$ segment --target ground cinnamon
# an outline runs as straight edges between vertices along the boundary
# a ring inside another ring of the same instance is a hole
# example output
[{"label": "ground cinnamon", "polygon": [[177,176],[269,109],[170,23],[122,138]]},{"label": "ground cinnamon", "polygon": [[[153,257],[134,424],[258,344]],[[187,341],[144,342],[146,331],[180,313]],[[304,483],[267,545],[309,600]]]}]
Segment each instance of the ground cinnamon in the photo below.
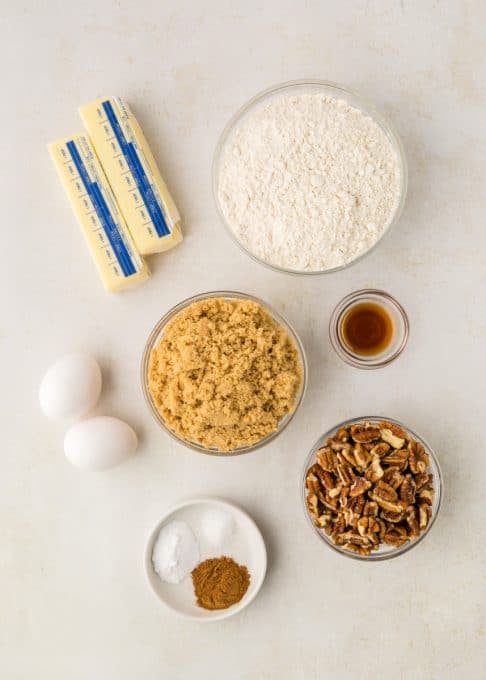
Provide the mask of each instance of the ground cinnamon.
[{"label": "ground cinnamon", "polygon": [[238,564],[231,558],[224,556],[208,559],[200,563],[192,572],[192,578],[198,606],[210,610],[225,609],[240,601],[246,593],[250,583],[250,575],[246,567]]}]

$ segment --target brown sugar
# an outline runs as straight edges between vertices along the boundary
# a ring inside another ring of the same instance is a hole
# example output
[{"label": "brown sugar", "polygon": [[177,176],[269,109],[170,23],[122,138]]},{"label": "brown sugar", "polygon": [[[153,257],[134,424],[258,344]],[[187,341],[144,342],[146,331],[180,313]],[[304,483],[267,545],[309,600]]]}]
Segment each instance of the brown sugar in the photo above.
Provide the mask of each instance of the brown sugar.
[{"label": "brown sugar", "polygon": [[157,346],[153,349],[150,361],[148,379],[149,390],[155,405],[167,426],[183,439],[223,452],[254,444],[276,430],[281,419],[294,410],[296,399],[302,379],[302,368],[296,346],[285,329],[280,326],[260,304],[244,299],[208,298],[193,303],[174,317],[166,328]]}]

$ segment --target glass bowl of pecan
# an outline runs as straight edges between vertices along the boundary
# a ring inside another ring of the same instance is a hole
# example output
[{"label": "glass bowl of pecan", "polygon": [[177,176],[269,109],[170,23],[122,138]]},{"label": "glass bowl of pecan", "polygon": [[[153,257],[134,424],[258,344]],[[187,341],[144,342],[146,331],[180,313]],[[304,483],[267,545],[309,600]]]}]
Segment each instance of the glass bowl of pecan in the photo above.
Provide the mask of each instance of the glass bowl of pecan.
[{"label": "glass bowl of pecan", "polygon": [[443,484],[437,456],[423,438],[399,421],[387,417],[371,416],[348,420],[336,426],[320,437],[313,447],[305,463],[302,490],[305,512],[315,532],[333,549],[343,555],[368,561],[380,561],[401,555],[422,541],[433,525],[440,509]]}]

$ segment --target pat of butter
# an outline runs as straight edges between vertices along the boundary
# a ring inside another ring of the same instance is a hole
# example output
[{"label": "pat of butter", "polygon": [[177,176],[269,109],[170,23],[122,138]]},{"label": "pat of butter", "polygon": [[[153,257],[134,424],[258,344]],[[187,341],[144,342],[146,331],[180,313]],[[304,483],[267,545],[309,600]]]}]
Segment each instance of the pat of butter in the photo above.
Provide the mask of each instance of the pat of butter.
[{"label": "pat of butter", "polygon": [[52,143],[48,148],[60,178],[82,230],[84,237],[106,289],[115,292],[146,280],[149,276],[149,270],[137,251],[105,175],[87,135],[79,133]]},{"label": "pat of butter", "polygon": [[106,174],[139,252],[143,255],[165,251],[177,245],[182,239],[179,213],[160,173],[139,124],[124,101],[118,97],[103,97],[79,108],[80,115]]}]

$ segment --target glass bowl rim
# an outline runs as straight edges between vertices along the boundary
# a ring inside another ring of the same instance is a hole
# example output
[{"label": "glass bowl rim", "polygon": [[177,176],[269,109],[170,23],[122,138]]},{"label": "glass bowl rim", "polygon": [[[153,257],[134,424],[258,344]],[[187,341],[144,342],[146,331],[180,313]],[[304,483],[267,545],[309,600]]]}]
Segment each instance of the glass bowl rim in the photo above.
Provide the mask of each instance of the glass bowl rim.
[{"label": "glass bowl rim", "polygon": [[[256,296],[238,291],[221,290],[200,293],[186,298],[169,309],[159,320],[152,329],[145,344],[140,367],[141,384],[145,400],[153,417],[162,429],[175,441],[189,449],[219,458],[229,458],[253,452],[274,440],[283,432],[293,419],[302,404],[307,390],[308,374],[308,362],[303,344],[293,325],[270,305]],[[285,329],[295,344],[298,353],[302,374],[301,383],[293,411],[282,418],[276,430],[254,444],[231,451],[217,451],[184,439],[172,431],[165,423],[152,401],[148,386],[147,376],[151,352],[167,324],[180,312],[191,304],[206,299],[219,297],[230,299],[250,300],[257,303],[270,314],[274,321]]]},{"label": "glass bowl rim", "polygon": [[[398,223],[404,207],[408,189],[408,165],[404,146],[400,136],[395,126],[387,116],[379,111],[372,102],[355,90],[336,82],[319,79],[298,79],[278,83],[259,92],[251,98],[236,111],[226,124],[219,137],[215,150],[212,163],[212,191],[214,200],[220,220],[229,236],[238,247],[242,251],[254,261],[274,271],[296,276],[316,276],[334,273],[347,268],[359,262],[376,248]],[[231,134],[246,113],[266,98],[274,95],[276,92],[306,86],[321,87],[343,93],[356,100],[355,106],[359,108],[373,119],[386,134],[396,152],[400,169],[400,195],[395,211],[385,230],[377,241],[371,247],[349,262],[339,266],[326,269],[309,271],[285,268],[268,262],[258,257],[248,249],[239,241],[224,215],[218,198],[219,168],[224,147]]]},{"label": "glass bowl rim", "polygon": [[[388,416],[375,416],[363,416],[347,419],[330,428],[317,439],[314,443],[305,459],[301,485],[301,496],[303,509],[308,523],[313,530],[313,534],[339,555],[364,562],[379,562],[395,558],[408,552],[421,543],[431,530],[440,512],[444,493],[444,480],[441,468],[436,453],[423,437],[399,420]],[[340,428],[365,421],[371,422],[382,421],[387,421],[399,426],[423,445],[429,455],[432,462],[430,466],[434,479],[434,490],[437,500],[432,506],[432,514],[426,529],[415,540],[406,542],[401,546],[384,553],[375,552],[368,555],[361,555],[348,551],[334,544],[327,535],[316,527],[311,518],[306,503],[306,474],[311,465],[318,447],[329,437]]]},{"label": "glass bowl rim", "polygon": [[[354,291],[342,298],[336,305],[331,314],[328,328],[331,345],[338,356],[346,363],[356,368],[367,370],[382,368],[390,364],[402,354],[408,342],[410,331],[410,322],[407,312],[399,301],[389,293],[380,289],[367,288]],[[394,307],[402,319],[403,325],[403,336],[397,348],[390,355],[386,355],[381,358],[379,354],[375,359],[371,357],[367,358],[361,357],[347,348],[341,337],[339,326],[344,313],[354,305],[359,303],[359,298],[364,298],[374,296],[384,299]]]}]

